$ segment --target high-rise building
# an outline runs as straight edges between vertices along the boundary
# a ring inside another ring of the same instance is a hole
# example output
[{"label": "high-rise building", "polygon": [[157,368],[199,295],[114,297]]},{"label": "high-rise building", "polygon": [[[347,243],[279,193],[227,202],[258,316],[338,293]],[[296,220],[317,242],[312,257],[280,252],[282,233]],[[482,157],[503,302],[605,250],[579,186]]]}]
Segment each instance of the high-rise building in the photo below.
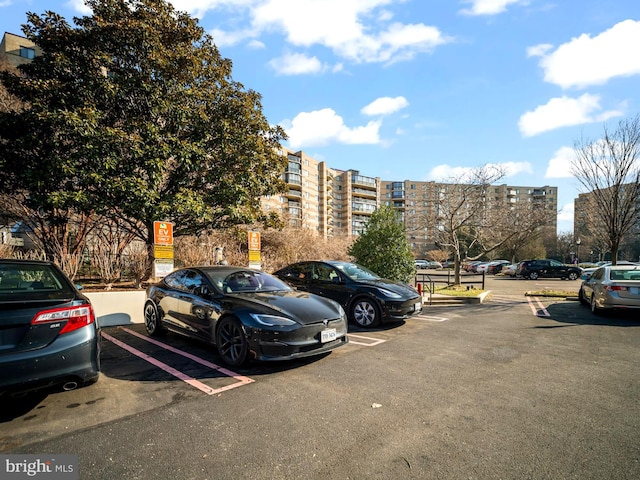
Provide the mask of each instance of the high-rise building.
[{"label": "high-rise building", "polygon": [[6,32],[5,32],[0,43],[0,60],[4,60],[15,67],[30,62],[40,51],[39,47],[25,37]]}]

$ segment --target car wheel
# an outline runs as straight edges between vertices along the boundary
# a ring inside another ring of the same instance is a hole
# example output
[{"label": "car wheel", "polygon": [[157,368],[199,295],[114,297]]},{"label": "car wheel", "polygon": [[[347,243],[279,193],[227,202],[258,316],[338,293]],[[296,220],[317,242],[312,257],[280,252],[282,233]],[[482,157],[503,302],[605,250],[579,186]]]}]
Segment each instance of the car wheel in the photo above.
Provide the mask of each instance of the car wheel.
[{"label": "car wheel", "polygon": [[145,326],[147,333],[151,336],[159,336],[165,334],[166,330],[162,328],[159,314],[157,308],[153,302],[146,302],[144,310],[144,316]]},{"label": "car wheel", "polygon": [[578,298],[580,303],[584,305],[586,305],[589,303],[585,297],[583,292],[582,288],[579,289]]},{"label": "car wheel", "polygon": [[578,274],[575,272],[570,272],[568,276],[569,280],[576,280],[578,278]]},{"label": "car wheel", "polygon": [[537,280],[539,276],[539,274],[538,273],[534,271],[535,272],[531,272],[528,274],[528,278],[531,280]]},{"label": "car wheel", "polygon": [[592,294],[590,301],[590,305],[592,313],[597,314],[599,314],[601,309],[597,306],[597,304],[595,294]]},{"label": "car wheel", "polygon": [[360,298],[355,300],[351,308],[351,317],[355,323],[361,327],[367,328],[374,327],[380,324],[381,318],[380,308],[378,306],[374,301],[366,298]]},{"label": "car wheel", "polygon": [[242,326],[237,319],[230,317],[226,317],[221,320],[216,333],[216,344],[219,353],[225,363],[232,366],[240,366],[246,361],[248,353],[248,343]]}]

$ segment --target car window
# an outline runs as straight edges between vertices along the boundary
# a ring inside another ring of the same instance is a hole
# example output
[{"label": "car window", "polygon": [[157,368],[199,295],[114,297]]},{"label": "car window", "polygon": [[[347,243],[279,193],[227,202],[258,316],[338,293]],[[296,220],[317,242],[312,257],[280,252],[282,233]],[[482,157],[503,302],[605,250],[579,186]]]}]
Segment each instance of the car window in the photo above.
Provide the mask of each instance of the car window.
[{"label": "car window", "polygon": [[564,264],[556,260],[550,260],[549,262],[551,266],[560,267],[564,266]]},{"label": "car window", "polygon": [[602,279],[604,274],[605,270],[604,268],[599,268],[592,274],[591,279],[595,280],[599,280]]},{"label": "car window", "polygon": [[301,279],[310,278],[311,265],[307,263],[300,263],[289,266],[281,272],[285,277],[290,278],[296,278]]},{"label": "car window", "polygon": [[312,275],[314,280],[317,280],[323,282],[332,282],[334,278],[338,278],[339,274],[335,270],[335,269],[325,264],[315,264]]},{"label": "car window", "polygon": [[339,263],[335,264],[336,268],[344,274],[349,278],[353,280],[377,280],[381,278],[374,273],[367,269],[357,264],[349,263]]},{"label": "car window", "polygon": [[182,278],[186,275],[186,271],[180,270],[170,274],[164,278],[163,282],[167,287],[178,290],[183,290],[183,283]]},{"label": "car window", "polygon": [[285,291],[289,291],[292,289],[283,282],[272,276],[263,272],[248,270],[243,270],[232,273],[223,280],[222,289],[224,293],[240,293],[255,292],[260,293],[264,292]]},{"label": "car window", "polygon": [[197,272],[192,270],[188,270],[182,279],[183,286],[183,290],[193,293],[195,289],[202,286],[206,284],[202,276]]},{"label": "car window", "polygon": [[61,274],[55,269],[49,265],[45,264],[13,264],[9,263],[0,265],[0,293],[23,293],[43,291],[51,292],[54,291],[69,290],[68,284],[61,278]]}]

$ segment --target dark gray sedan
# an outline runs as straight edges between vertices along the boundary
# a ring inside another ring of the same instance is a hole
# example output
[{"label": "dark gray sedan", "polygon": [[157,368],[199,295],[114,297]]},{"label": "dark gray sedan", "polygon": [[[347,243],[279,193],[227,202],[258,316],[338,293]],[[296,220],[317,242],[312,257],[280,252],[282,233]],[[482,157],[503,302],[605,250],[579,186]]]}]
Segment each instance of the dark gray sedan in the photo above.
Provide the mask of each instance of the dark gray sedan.
[{"label": "dark gray sedan", "polygon": [[151,335],[160,335],[169,330],[184,335],[215,345],[223,361],[232,366],[242,365],[247,359],[264,360],[284,360],[322,354],[347,344],[347,320],[344,310],[334,301],[311,294],[296,291],[280,280],[263,272],[242,267],[222,266],[201,266],[181,269],[173,272],[157,284],[148,287],[144,313],[146,330]]},{"label": "dark gray sedan", "polygon": [[93,309],[88,299],[80,293],[59,268],[49,262],[5,259],[0,262],[0,395],[20,391],[34,390],[52,386],[60,386],[68,390],[97,381],[99,375],[99,333]]}]

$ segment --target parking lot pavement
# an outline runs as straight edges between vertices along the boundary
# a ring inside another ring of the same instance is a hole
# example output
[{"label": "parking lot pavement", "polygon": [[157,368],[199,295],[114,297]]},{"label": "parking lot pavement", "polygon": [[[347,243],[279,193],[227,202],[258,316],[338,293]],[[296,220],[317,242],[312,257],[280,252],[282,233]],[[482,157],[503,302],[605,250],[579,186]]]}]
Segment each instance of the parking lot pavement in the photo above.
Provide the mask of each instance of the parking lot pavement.
[{"label": "parking lot pavement", "polygon": [[[271,364],[250,364],[230,374],[210,366],[220,364],[213,348],[172,334],[161,339],[171,350],[119,328],[104,329],[106,334],[184,374],[183,379],[110,340],[103,339],[103,372],[98,383],[86,388],[34,398],[12,414],[3,405],[0,427],[0,452],[78,454],[82,479],[223,478],[285,479],[366,478],[597,478],[640,479],[640,404],[636,401],[640,393],[640,321],[626,315],[594,316],[578,302],[539,297],[531,303],[523,295],[496,293],[494,299],[483,305],[426,308],[420,316],[375,330],[351,330],[352,343],[323,357]],[[245,377],[253,381],[212,395],[184,380],[192,378],[213,389],[223,388]],[[142,324],[126,328],[142,334]]]}]

